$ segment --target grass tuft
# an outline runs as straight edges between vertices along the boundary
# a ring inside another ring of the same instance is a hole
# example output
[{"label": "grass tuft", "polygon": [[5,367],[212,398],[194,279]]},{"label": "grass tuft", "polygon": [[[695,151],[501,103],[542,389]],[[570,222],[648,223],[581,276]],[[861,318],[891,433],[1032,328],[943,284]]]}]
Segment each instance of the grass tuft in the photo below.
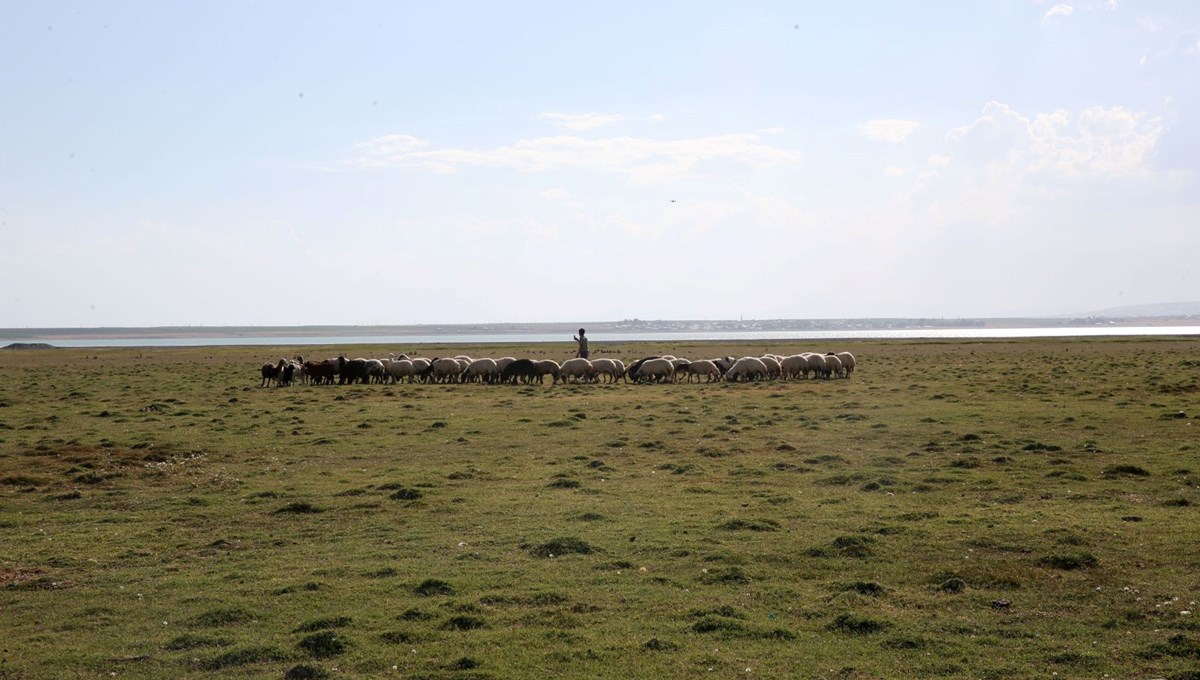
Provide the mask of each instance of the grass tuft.
[{"label": "grass tuft", "polygon": [[530,554],[536,557],[555,557],[570,554],[589,554],[593,552],[592,546],[581,539],[573,537],[554,538],[548,542],[529,548]]},{"label": "grass tuft", "polygon": [[479,617],[471,615],[459,615],[450,618],[441,625],[442,630],[466,631],[486,628],[487,624],[485,620]]},{"label": "grass tuft", "polygon": [[351,617],[338,616],[314,620],[303,623],[293,629],[293,633],[311,632],[337,628],[348,626],[351,622]]},{"label": "grass tuft", "polygon": [[733,519],[722,523],[718,525],[719,529],[730,531],[746,530],[760,532],[770,532],[777,531],[780,527],[780,523],[774,520],[766,519],[749,520]]},{"label": "grass tuft", "polygon": [[649,651],[676,651],[679,649],[679,645],[675,643],[657,638],[651,638],[642,645],[642,649]]},{"label": "grass tuft", "polygon": [[284,680],[321,680],[330,676],[325,670],[306,665],[296,665],[284,673]]},{"label": "grass tuft", "polygon": [[441,596],[453,595],[455,592],[454,588],[447,582],[437,579],[426,579],[416,586],[413,591],[415,595],[422,597]]},{"label": "grass tuft", "polygon": [[877,597],[886,594],[886,589],[879,583],[872,581],[857,581],[841,586],[840,590],[844,592],[854,592],[864,596]]},{"label": "grass tuft", "polygon": [[257,646],[233,650],[199,663],[201,669],[207,671],[218,671],[229,668],[259,663],[285,661],[288,655],[274,647],[266,646]]},{"label": "grass tuft", "polygon": [[332,631],[322,631],[302,638],[296,645],[314,658],[322,659],[328,658],[342,654],[346,651],[346,643]]},{"label": "grass tuft", "polygon": [[316,514],[324,512],[324,510],[308,502],[299,501],[288,504],[274,511],[274,514]]},{"label": "grass tuft", "polygon": [[1115,465],[1110,465],[1105,467],[1102,472],[1107,475],[1114,476],[1134,476],[1143,477],[1150,476],[1150,472],[1140,466],[1129,464],[1119,464]]},{"label": "grass tuft", "polygon": [[827,627],[831,631],[857,635],[866,635],[881,632],[891,626],[890,622],[849,613],[843,613],[835,618]]},{"label": "grass tuft", "polygon": [[1047,555],[1038,560],[1038,565],[1040,566],[1062,570],[1075,570],[1091,568],[1098,566],[1099,562],[1097,558],[1090,553],[1084,552],[1078,553],[1056,554]]}]

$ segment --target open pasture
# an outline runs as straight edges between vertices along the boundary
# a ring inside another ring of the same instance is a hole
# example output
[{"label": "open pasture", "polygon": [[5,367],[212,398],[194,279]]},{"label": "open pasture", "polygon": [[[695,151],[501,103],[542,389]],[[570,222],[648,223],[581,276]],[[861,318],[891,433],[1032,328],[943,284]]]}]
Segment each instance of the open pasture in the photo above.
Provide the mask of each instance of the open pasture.
[{"label": "open pasture", "polygon": [[[0,677],[353,677],[938,677],[1200,677],[1200,341],[1188,337],[1075,340],[609,345],[594,339],[594,357],[630,358],[664,352],[690,357],[850,349],[860,362],[852,379],[741,384],[602,385],[366,385],[260,388],[259,366],[296,348],[83,349],[0,353]],[[565,359],[569,346],[459,346],[419,352]],[[379,355],[413,348],[305,348],[311,356]]]}]

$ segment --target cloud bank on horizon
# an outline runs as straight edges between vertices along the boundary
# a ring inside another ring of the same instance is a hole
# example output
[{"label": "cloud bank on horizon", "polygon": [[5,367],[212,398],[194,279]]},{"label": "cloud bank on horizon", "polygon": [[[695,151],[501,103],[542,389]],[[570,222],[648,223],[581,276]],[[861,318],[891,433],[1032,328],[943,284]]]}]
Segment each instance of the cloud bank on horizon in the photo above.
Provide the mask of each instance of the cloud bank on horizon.
[{"label": "cloud bank on horizon", "polygon": [[0,55],[16,67],[0,71],[4,125],[0,127],[0,326],[391,324],[694,318],[964,317],[1045,315],[1196,298],[1200,244],[1200,6],[1188,2],[938,3],[917,9],[888,2],[800,9],[779,1],[733,9],[721,3],[613,4],[600,12],[571,7],[458,9],[367,3],[346,9],[309,4],[90,7],[46,2],[0,10]]}]

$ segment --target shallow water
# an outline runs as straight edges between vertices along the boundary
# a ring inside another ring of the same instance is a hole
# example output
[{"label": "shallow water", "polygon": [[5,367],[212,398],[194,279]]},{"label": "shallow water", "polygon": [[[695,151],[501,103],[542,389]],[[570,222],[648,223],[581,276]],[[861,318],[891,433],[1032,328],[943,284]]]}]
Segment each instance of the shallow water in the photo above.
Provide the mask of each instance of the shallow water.
[{"label": "shallow water", "polygon": [[[600,334],[588,337],[595,343],[637,341],[748,341],[771,340],[786,341],[842,339],[970,339],[1135,336],[1177,336],[1200,335],[1200,326],[1089,326],[1085,327],[1021,328],[973,328],[951,329],[943,328],[860,330],[732,331],[704,332],[640,332]],[[506,344],[571,343],[570,337],[559,334],[460,334],[431,335],[371,335],[183,337],[95,338],[14,338],[9,342],[46,342],[57,347],[148,347],[362,345],[375,344],[395,346],[422,344]]]}]

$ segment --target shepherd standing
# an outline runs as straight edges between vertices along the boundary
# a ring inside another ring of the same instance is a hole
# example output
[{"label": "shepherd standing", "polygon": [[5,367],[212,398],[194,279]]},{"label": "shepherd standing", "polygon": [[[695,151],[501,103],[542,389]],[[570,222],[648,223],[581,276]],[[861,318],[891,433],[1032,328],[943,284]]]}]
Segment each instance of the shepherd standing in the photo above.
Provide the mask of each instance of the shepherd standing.
[{"label": "shepherd standing", "polygon": [[589,355],[588,340],[585,335],[585,328],[579,328],[578,337],[573,336],[573,338],[578,344],[578,349],[576,357],[587,359]]}]

